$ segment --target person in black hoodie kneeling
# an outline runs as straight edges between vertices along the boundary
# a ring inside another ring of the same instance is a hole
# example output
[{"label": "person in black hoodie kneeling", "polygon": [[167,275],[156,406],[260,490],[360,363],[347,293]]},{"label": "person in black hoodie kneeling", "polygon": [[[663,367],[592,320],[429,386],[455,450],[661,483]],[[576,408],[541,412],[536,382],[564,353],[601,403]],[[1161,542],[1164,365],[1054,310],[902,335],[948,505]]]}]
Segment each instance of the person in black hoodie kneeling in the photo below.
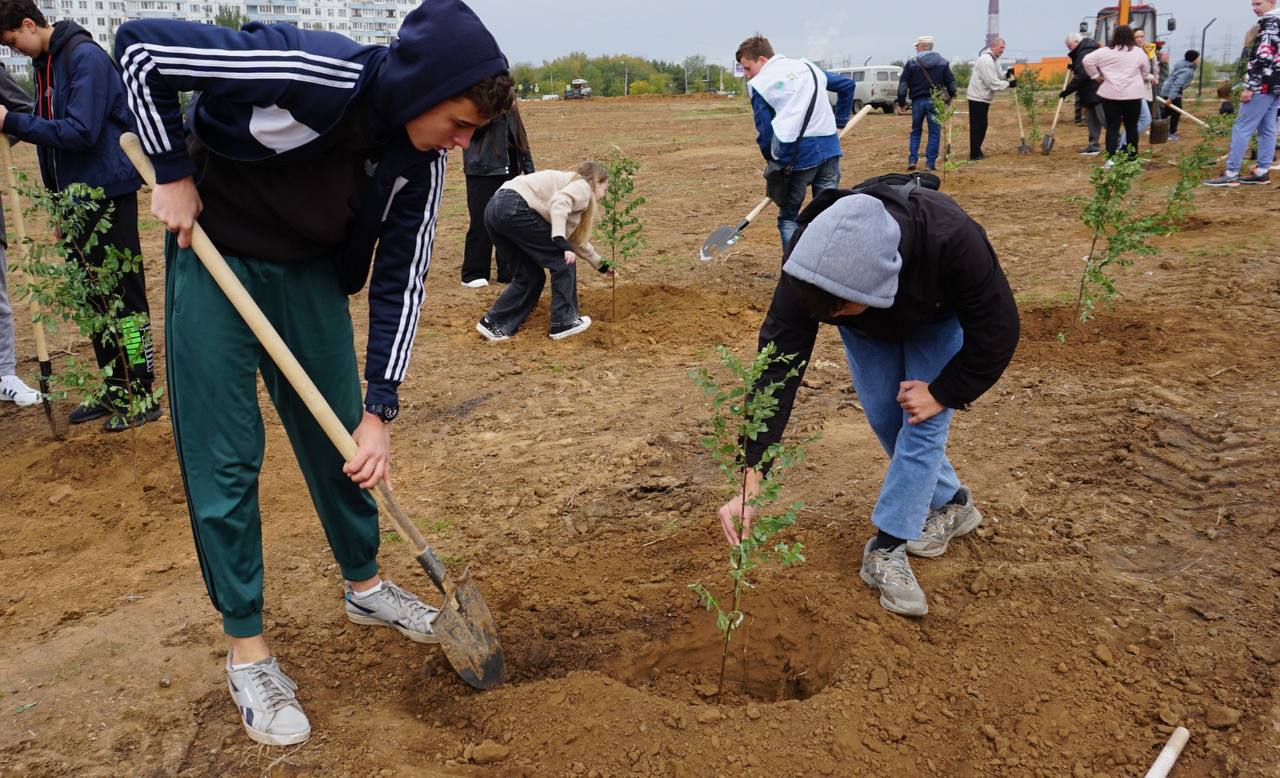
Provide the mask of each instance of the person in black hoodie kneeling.
[{"label": "person in black hoodie kneeling", "polygon": [[[754,468],[767,448],[781,439],[821,323],[838,326],[857,394],[868,421],[891,460],[871,520],[879,532],[864,545],[860,577],[879,592],[882,606],[895,613],[917,617],[927,614],[927,601],[908,563],[907,554],[929,557],[944,554],[950,540],[976,529],[982,518],[945,454],[953,411],[966,408],[998,380],[1012,357],[1019,336],[1019,318],[1010,288],[983,229],[946,195],[918,186],[897,187],[882,182],[824,193],[801,214],[801,231],[791,243],[759,338],[760,348],[772,341],[780,354],[795,354],[800,373],[784,382],[776,414],[767,423],[767,430],[747,445],[747,463]],[[731,544],[738,542],[737,522],[748,532],[753,508],[743,518],[741,497],[736,497],[718,510],[722,527]],[[788,367],[781,364],[762,375],[757,386],[783,380]],[[762,474],[753,468],[748,476],[748,499],[754,495]]]},{"label": "person in black hoodie kneeling", "polygon": [[[429,0],[408,14],[391,46],[362,46],[337,33],[303,30],[291,25],[250,23],[240,30],[169,20],[130,21],[118,27],[115,44],[142,145],[158,173],[151,211],[171,232],[166,241],[166,343],[172,423],[205,585],[232,645],[227,657],[228,686],[250,738],[273,746],[303,742],[312,731],[295,693],[297,687],[278,665],[262,635],[263,569],[258,489],[264,434],[255,384],[259,372],[284,425],[341,573],[346,619],[357,624],[389,626],[416,643],[440,642],[432,628],[439,611],[378,575],[379,520],[369,489],[390,476],[390,423],[398,413],[398,386],[408,369],[444,185],[446,151],[467,146],[475,130],[510,107],[515,97],[506,59],[480,19],[459,0]],[[196,217],[358,444],[351,461],[344,460],[189,247]],[[347,296],[363,288],[367,277],[369,317],[363,404]],[[179,92],[198,92],[188,130],[179,111]]]}]

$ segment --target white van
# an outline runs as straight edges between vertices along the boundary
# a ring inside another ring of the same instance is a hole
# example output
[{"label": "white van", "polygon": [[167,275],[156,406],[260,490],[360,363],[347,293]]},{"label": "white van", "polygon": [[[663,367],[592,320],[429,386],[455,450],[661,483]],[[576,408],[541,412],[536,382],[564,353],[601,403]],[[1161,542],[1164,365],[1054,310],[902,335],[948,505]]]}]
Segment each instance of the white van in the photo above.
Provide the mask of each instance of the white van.
[{"label": "white van", "polygon": [[[866,66],[830,69],[830,72],[851,78],[857,83],[853,110],[856,114],[865,105],[870,104],[889,114],[894,112],[900,75],[902,71],[901,67],[889,65],[871,65]],[[829,92],[828,95],[833,107],[836,99],[835,93]]]}]

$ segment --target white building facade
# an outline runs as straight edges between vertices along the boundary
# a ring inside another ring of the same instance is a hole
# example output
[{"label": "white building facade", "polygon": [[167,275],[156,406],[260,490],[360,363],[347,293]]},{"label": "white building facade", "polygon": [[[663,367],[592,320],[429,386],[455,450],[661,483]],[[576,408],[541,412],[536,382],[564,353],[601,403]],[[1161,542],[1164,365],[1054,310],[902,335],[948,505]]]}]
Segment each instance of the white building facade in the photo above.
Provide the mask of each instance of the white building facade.
[{"label": "white building facade", "polygon": [[[50,24],[63,19],[72,19],[87,29],[98,43],[110,52],[115,29],[126,20],[152,18],[181,19],[213,25],[220,9],[226,8],[244,15],[251,21],[293,24],[301,28],[337,32],[363,44],[387,44],[393,39],[404,17],[418,5],[420,0],[245,0],[241,2],[192,2],[188,0],[54,0],[38,4]],[[20,78],[31,78],[30,59],[0,46],[0,57],[11,73]]]}]

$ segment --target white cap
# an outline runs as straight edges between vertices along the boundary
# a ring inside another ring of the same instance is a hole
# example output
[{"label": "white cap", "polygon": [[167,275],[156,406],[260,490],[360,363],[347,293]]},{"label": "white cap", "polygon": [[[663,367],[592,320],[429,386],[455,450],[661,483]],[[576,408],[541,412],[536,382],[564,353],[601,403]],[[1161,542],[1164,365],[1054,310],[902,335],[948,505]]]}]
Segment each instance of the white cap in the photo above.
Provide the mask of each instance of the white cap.
[{"label": "white cap", "polygon": [[933,36],[929,35],[923,35],[916,38],[915,44],[932,44],[935,42]]}]

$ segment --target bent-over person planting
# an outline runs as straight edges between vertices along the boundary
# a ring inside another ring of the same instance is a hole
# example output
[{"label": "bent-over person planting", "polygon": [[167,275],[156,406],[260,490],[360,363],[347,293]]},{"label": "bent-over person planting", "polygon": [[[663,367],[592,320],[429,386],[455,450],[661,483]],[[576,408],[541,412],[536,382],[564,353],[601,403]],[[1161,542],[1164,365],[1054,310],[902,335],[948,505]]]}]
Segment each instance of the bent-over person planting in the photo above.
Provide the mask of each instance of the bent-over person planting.
[{"label": "bent-over person planting", "polygon": [[[1012,293],[983,229],[947,196],[919,186],[908,191],[879,181],[853,190],[828,191],[801,214],[801,229],[786,256],[774,296],[759,335],[760,348],[772,341],[780,354],[796,354],[799,374],[787,380],[778,394],[779,404],[765,431],[747,445],[747,463],[754,468],[765,450],[782,437],[821,323],[838,326],[856,391],[871,427],[890,459],[871,519],[878,532],[862,548],[861,579],[879,592],[882,606],[898,615],[923,616],[928,602],[909,565],[907,554],[929,557],[943,555],[952,539],[971,532],[983,520],[945,451],[953,413],[975,401],[997,381],[1011,359],[1019,334],[1019,319]],[[720,508],[719,517],[730,544],[738,542],[736,523],[744,514],[741,495]],[[782,380],[789,367],[779,364],[760,377],[759,386]],[[757,491],[761,472],[748,470],[748,499]],[[742,532],[749,532],[754,510],[748,506]]]}]

